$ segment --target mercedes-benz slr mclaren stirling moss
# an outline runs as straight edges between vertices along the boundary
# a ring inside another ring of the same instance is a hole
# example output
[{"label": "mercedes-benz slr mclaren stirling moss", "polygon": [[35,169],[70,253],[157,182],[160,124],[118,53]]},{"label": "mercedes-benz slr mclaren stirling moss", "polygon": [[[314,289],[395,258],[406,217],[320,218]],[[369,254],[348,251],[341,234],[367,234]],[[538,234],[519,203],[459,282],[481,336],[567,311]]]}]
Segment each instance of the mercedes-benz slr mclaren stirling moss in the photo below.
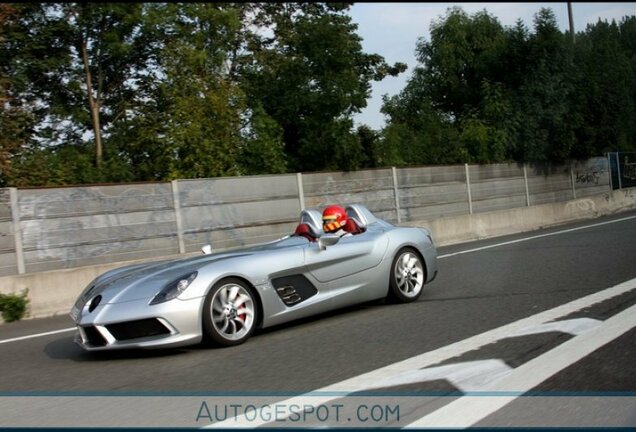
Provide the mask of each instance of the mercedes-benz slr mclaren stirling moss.
[{"label": "mercedes-benz slr mclaren stirling moss", "polygon": [[395,302],[411,302],[419,298],[425,284],[437,276],[437,253],[430,233],[426,229],[413,227],[397,227],[376,217],[362,205],[350,205],[346,210],[355,234],[343,237],[322,233],[320,212],[314,209],[301,211],[300,223],[294,234],[269,243],[243,249],[213,254],[204,247],[204,255],[190,258],[133,265],[106,272],[90,283],[79,296],[70,313],[77,326],[76,342],[87,350],[106,350],[124,348],[149,348],[182,346],[208,340],[224,346],[241,344],[258,328],[263,328],[354,304],[387,297]]}]

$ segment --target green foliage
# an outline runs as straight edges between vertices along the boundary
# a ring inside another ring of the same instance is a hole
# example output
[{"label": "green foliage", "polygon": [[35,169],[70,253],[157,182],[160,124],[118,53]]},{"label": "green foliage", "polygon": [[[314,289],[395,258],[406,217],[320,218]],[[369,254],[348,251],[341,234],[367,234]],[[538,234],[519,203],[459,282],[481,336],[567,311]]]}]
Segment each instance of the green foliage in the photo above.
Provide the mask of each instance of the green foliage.
[{"label": "green foliage", "polygon": [[300,139],[299,144],[299,160],[306,161],[308,167],[312,166],[314,170],[320,169],[349,171],[354,170],[360,167],[364,159],[364,152],[356,136],[351,133],[353,122],[349,119],[341,119],[341,120],[329,122],[322,128],[315,127],[307,131],[307,136]]},{"label": "green foliage", "polygon": [[377,157],[381,135],[379,132],[375,131],[368,126],[362,125],[357,128],[357,138],[359,147],[361,150],[360,158],[361,160],[361,168],[373,168],[378,166],[378,157]]},{"label": "green foliage", "polygon": [[258,100],[267,114],[281,126],[289,170],[306,171],[328,169],[357,169],[363,161],[359,154],[360,148],[352,128],[351,116],[366,106],[366,100],[370,94],[370,81],[383,79],[386,75],[395,75],[406,69],[404,64],[388,65],[381,56],[362,53],[361,38],[355,33],[356,27],[348,16],[343,13],[345,9],[329,4],[278,3],[265,5],[260,18],[265,23],[274,25],[274,37],[261,39],[255,42],[254,62],[244,69],[244,87],[251,100]]},{"label": "green foliage", "polygon": [[392,163],[488,163],[504,161],[564,161],[568,159],[584,159],[613,149],[620,150],[636,149],[636,76],[634,42],[627,36],[636,34],[636,17],[627,17],[619,24],[599,21],[577,36],[575,44],[558,29],[554,13],[549,9],[542,9],[536,14],[532,32],[520,22],[506,29],[484,11],[470,16],[459,8],[453,8],[431,26],[431,41],[420,40],[417,50],[420,63],[400,94],[384,101],[383,112],[390,117],[383,134],[386,153],[390,151]]},{"label": "green foliage", "polygon": [[382,56],[362,51],[361,39],[348,13],[349,3],[32,3],[0,4],[0,187],[159,180],[323,170],[341,170],[417,164],[486,163],[505,161],[561,161],[572,158],[582,159],[611,150],[636,151],[636,16],[625,17],[619,23],[600,21],[576,35],[575,43],[558,29],[552,10],[540,9],[530,30],[521,22],[506,28],[485,10],[471,15],[456,6],[432,23],[430,40],[420,39],[415,47],[419,62],[404,88],[397,96],[385,97],[382,112],[389,118],[386,128],[377,132],[364,125],[354,130],[353,116],[365,107],[373,82],[404,72],[406,64],[387,64]]},{"label": "green foliage", "polygon": [[[16,4],[14,18],[1,23],[7,37],[0,50],[4,59],[2,66],[11,79],[10,106],[31,112],[38,127],[33,130],[30,144],[37,142],[42,149],[52,145],[87,144],[82,137],[89,136],[91,141],[107,134],[115,121],[125,115],[127,104],[134,92],[133,80],[145,63],[144,46],[138,39],[141,4],[42,3],[42,4]],[[101,163],[101,153],[97,152],[97,164]]]},{"label": "green foliage", "polygon": [[101,169],[97,169],[94,164],[94,147],[90,145],[62,145],[44,149],[28,147],[12,158],[11,170],[7,173],[6,178],[9,183],[16,187],[24,187],[36,184],[40,186],[52,186],[64,184],[94,184],[103,182],[134,181],[133,167],[116,152],[110,149],[106,151]]},{"label": "green foliage", "polygon": [[5,104],[0,104],[0,187],[4,187],[10,184],[18,184],[15,171],[15,162],[23,153],[29,139],[33,123],[33,117],[27,112],[19,108],[2,106]]},{"label": "green foliage", "polygon": [[636,55],[634,48],[635,43],[624,36],[630,34],[636,37],[636,16],[624,20],[620,25],[600,21],[596,24],[588,27],[586,32],[578,36],[575,48],[575,67],[578,72],[575,85],[583,90],[576,96],[575,105],[581,127],[576,130],[576,140],[580,147],[576,152],[584,154],[620,150],[633,150],[636,137],[636,128],[634,119],[636,115]]},{"label": "green foliage", "polygon": [[28,290],[20,295],[10,294],[0,294],[0,312],[4,321],[7,322],[13,322],[22,319],[26,312],[29,300],[27,299]]},{"label": "green foliage", "polygon": [[252,126],[246,137],[245,144],[241,151],[239,163],[242,172],[252,174],[273,174],[286,172],[286,158],[284,152],[283,133],[282,129],[276,121],[266,114],[262,107],[257,106],[252,114],[251,124]]},{"label": "green foliage", "polygon": [[517,159],[536,161],[563,161],[569,158],[573,144],[573,130],[576,125],[573,121],[572,102],[575,90],[572,79],[574,72],[572,55],[568,40],[558,29],[555,16],[549,9],[543,9],[535,16],[535,32],[527,41],[528,55],[525,61],[526,69],[520,87],[516,89],[515,108],[523,120],[517,130],[519,143]]},{"label": "green foliage", "polygon": [[425,81],[430,87],[430,95],[436,107],[458,119],[467,111],[477,106],[482,98],[481,91],[484,78],[490,75],[500,76],[499,61],[505,45],[505,34],[503,28],[496,18],[492,17],[485,11],[477,13],[470,18],[461,8],[454,8],[449,10],[447,17],[431,24],[431,42],[422,41],[418,45],[418,58],[425,66],[427,74],[432,76]]},{"label": "green foliage", "polygon": [[[406,64],[388,65],[380,55],[364,53],[346,3],[102,3],[45,3],[8,6],[7,13],[1,13],[0,34],[0,65],[8,78],[8,111],[0,113],[0,129],[6,139],[0,156],[2,185],[42,185],[113,181],[154,180],[284,172],[288,170],[353,169],[372,164],[353,130],[352,115],[365,107],[372,81],[405,71]],[[16,119],[24,113],[22,125]]]}]

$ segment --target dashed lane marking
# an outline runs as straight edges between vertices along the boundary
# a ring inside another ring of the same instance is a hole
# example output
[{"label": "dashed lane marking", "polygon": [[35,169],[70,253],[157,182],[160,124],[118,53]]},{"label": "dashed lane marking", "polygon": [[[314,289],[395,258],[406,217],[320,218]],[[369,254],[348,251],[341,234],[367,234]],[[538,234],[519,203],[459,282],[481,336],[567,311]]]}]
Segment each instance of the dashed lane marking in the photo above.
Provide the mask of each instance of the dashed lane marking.
[{"label": "dashed lane marking", "polygon": [[43,333],[36,334],[13,338],[10,339],[0,340],[0,344],[8,343],[13,342],[31,339],[46,336],[77,330],[74,326],[73,328],[69,328],[52,331]]}]

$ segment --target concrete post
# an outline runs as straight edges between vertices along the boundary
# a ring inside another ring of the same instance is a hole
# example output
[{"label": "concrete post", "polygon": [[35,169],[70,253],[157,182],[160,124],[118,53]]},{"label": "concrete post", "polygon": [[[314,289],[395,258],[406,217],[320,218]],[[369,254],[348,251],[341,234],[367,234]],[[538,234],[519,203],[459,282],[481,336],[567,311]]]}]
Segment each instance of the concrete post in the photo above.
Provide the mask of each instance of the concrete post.
[{"label": "concrete post", "polygon": [[18,191],[16,188],[9,188],[13,230],[16,259],[16,263],[18,274],[25,274],[25,264],[21,230],[19,206]]},{"label": "concrete post", "polygon": [[401,215],[399,197],[399,192],[397,175],[397,171],[396,167],[392,167],[392,172],[393,182],[394,192],[395,204],[397,219],[397,223],[400,224],[401,222]]},{"label": "concrete post", "polygon": [[620,159],[620,155],[617,151],[616,153],[617,169],[618,178],[618,182],[619,190],[622,190],[622,180],[621,176]]},{"label": "concrete post", "polygon": [[300,209],[302,212],[305,208],[304,191],[303,185],[302,174],[302,173],[297,173],[297,182],[299,198]]},{"label": "concrete post", "polygon": [[527,170],[527,166],[524,162],[523,168],[524,180],[525,185],[526,201],[527,207],[530,207],[530,198],[528,181]]},{"label": "concrete post", "polygon": [[570,166],[570,177],[572,189],[573,197],[573,199],[576,199],[576,194],[575,179],[574,172],[571,165]]},{"label": "concrete post", "polygon": [[469,168],[468,164],[465,164],[465,173],[467,189],[468,200],[469,208],[469,214],[473,214],[472,198],[471,193],[471,189],[469,172]]},{"label": "concrete post", "polygon": [[180,254],[184,254],[186,252],[185,248],[185,244],[183,234],[183,227],[180,201],[178,183],[177,179],[170,182],[171,184],[173,197],[173,201],[175,214],[175,218],[177,230],[178,244]]},{"label": "concrete post", "polygon": [[611,159],[611,153],[608,152],[607,154],[608,168],[609,186],[610,196],[613,196],[613,182],[612,178]]}]

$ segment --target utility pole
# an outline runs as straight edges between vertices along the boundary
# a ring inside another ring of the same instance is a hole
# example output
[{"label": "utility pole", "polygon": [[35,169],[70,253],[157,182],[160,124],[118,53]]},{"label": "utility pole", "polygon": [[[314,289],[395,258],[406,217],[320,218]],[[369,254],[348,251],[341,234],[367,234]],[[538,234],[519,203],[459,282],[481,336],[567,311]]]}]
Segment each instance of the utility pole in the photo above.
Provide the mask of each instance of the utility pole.
[{"label": "utility pole", "polygon": [[574,42],[575,38],[574,27],[573,17],[572,10],[571,2],[567,2],[568,11],[569,23],[570,30],[572,42]]}]

